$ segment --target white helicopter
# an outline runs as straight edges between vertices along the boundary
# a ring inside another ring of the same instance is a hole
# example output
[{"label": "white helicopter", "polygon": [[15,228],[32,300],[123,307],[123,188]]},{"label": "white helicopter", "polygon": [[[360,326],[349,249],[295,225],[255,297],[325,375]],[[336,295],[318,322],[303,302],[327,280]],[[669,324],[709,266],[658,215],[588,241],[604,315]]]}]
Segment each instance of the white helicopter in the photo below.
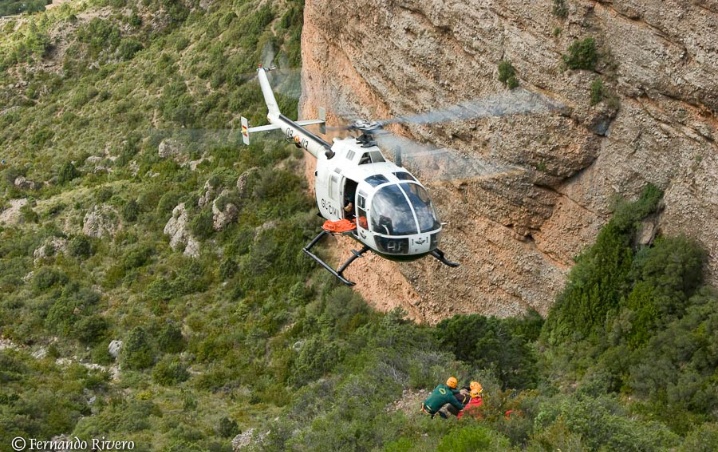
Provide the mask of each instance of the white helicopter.
[{"label": "white helicopter", "polygon": [[447,266],[458,267],[458,263],[447,260],[439,247],[442,225],[425,187],[406,169],[386,159],[372,137],[384,125],[376,122],[358,122],[346,129],[360,132],[359,137],[335,138],[332,145],[307,130],[303,126],[315,124],[325,125],[325,112],[320,110],[320,119],[312,120],[294,121],[281,114],[267,77],[268,68],[259,67],[258,78],[268,110],[267,118],[271,125],[250,127],[246,118],[241,118],[243,142],[248,145],[250,133],[281,129],[285,136],[317,159],[315,175],[315,192],[320,215],[328,221],[350,220],[352,229],[345,233],[363,245],[359,251],[352,250],[352,256],[336,270],[310,250],[330,232],[324,229],[302,250],[346,285],[356,284],[344,277],[343,272],[355,260],[368,251],[390,260],[410,261],[431,255]]},{"label": "white helicopter", "polygon": [[[294,121],[281,114],[266,74],[273,69],[259,66],[257,75],[267,105],[269,126],[250,127],[247,118],[241,117],[242,141],[248,145],[250,133],[281,129],[287,139],[316,158],[315,192],[320,215],[327,220],[324,229],[302,250],[346,285],[355,285],[342,275],[349,265],[368,251],[390,260],[411,261],[430,255],[449,267],[458,267],[459,264],[448,260],[439,248],[440,238],[443,228],[426,188],[401,164],[401,149],[407,143],[399,144],[398,136],[389,141],[383,127],[388,124],[397,123],[427,124],[484,117],[552,111],[565,112],[565,107],[535,93],[519,90],[453,106],[443,110],[405,117],[372,122],[358,121],[342,129],[356,132],[358,137],[334,138],[332,145],[303,127],[318,124],[325,134],[325,112],[320,108],[319,119]],[[352,256],[338,268],[334,269],[311,251],[322,238],[338,231],[330,226],[342,222],[347,228],[341,232],[362,243],[360,251],[352,250]],[[522,169],[496,166],[477,159],[462,158],[461,166],[481,168],[480,172],[496,175],[522,173]],[[383,145],[397,149],[394,162],[387,160],[377,144],[379,137]]]}]

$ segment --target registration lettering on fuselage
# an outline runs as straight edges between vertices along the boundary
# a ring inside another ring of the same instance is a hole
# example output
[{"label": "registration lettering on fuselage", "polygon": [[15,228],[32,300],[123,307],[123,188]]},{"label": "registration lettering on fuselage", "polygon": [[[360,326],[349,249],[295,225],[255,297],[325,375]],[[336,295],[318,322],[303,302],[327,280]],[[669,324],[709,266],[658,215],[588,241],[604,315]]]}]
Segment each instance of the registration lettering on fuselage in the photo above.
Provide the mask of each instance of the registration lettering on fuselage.
[{"label": "registration lettering on fuselage", "polygon": [[322,197],[321,202],[322,209],[326,211],[331,215],[338,217],[338,209],[331,202],[326,200]]}]

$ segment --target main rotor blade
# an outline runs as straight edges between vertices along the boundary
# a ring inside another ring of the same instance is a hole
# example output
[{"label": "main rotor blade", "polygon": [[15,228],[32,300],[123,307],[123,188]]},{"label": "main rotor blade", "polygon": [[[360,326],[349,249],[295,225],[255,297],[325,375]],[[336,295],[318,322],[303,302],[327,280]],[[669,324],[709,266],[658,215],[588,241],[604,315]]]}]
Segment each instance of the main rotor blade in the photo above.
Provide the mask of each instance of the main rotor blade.
[{"label": "main rotor blade", "polygon": [[526,171],[519,167],[490,161],[475,155],[463,153],[457,150],[449,148],[436,148],[426,145],[389,133],[383,132],[375,136],[378,145],[387,152],[387,156],[393,157],[397,150],[401,151],[402,164],[412,170],[422,181],[440,181],[477,180],[520,175]]},{"label": "main rotor blade", "polygon": [[515,89],[509,92],[496,94],[480,99],[465,102],[443,109],[414,115],[404,116],[378,121],[376,122],[382,126],[395,123],[430,124],[444,122],[475,119],[486,117],[496,117],[519,114],[541,113],[553,111],[562,111],[567,107],[542,95],[522,89]]}]

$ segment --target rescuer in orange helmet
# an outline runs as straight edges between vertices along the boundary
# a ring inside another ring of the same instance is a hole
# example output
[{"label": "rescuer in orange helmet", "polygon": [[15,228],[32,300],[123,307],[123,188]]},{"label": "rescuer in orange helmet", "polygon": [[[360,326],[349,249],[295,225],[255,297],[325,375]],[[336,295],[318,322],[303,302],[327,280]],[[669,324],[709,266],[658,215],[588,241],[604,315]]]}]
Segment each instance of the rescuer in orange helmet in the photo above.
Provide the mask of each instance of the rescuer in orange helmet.
[{"label": "rescuer in orange helmet", "polygon": [[[446,411],[452,414],[457,415],[459,411],[463,409],[464,405],[458,401],[455,395],[460,392],[457,390],[458,382],[457,378],[452,376],[447,380],[446,384],[439,384],[421,405],[422,411],[428,414],[433,418],[437,413],[443,418],[447,418]],[[441,409],[446,407],[446,410]]]}]

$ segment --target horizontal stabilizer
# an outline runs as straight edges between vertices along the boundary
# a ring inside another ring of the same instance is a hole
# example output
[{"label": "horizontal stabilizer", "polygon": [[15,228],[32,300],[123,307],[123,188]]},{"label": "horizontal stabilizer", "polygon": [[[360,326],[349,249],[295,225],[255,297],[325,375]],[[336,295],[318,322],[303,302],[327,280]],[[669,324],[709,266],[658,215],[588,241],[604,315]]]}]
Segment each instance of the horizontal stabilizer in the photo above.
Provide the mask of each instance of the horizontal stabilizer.
[{"label": "horizontal stabilizer", "polygon": [[263,132],[278,129],[280,129],[280,126],[271,124],[267,125],[254,127],[252,127],[247,130],[251,133],[258,132]]},{"label": "horizontal stabilizer", "polygon": [[[283,125],[281,124],[272,124],[254,127],[250,127],[247,118],[241,117],[242,140],[245,145],[249,145],[249,137],[250,133],[263,132],[279,129],[282,129]],[[323,126],[325,123],[325,116],[324,109],[320,108],[320,119],[300,120],[294,123],[301,126],[303,126],[319,124]]]}]

